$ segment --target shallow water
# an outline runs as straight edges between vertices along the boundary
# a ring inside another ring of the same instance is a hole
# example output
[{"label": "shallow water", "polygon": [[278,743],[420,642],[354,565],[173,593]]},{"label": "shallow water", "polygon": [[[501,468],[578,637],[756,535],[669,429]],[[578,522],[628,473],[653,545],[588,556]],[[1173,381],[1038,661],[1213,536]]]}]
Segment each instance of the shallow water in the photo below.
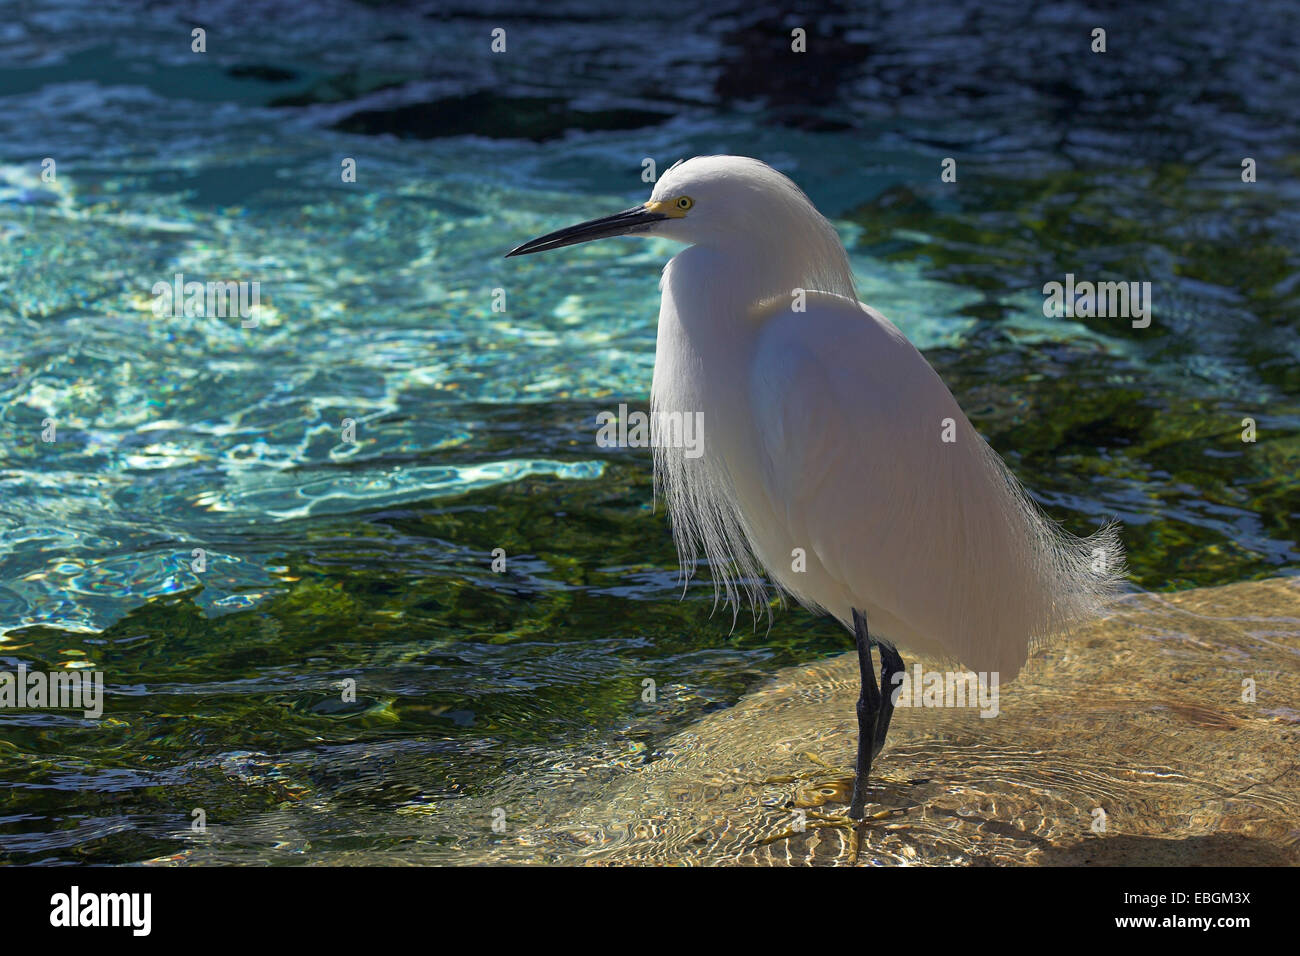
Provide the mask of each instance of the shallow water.
[{"label": "shallow water", "polygon": [[[249,761],[227,769],[259,788],[282,787],[293,800],[250,824],[225,825],[156,863],[267,862],[291,851],[311,862],[336,864],[494,862],[816,865],[832,864],[1121,865],[1298,865],[1300,850],[1300,580],[1289,578],[1126,598],[1109,619],[1080,631],[1070,643],[1037,656],[1019,678],[978,707],[913,706],[896,710],[889,744],[875,764],[865,823],[854,836],[837,821],[850,792],[859,668],[855,652],[778,672],[763,688],[650,749],[585,747],[563,759],[514,774],[491,793],[404,803],[390,820],[385,848],[348,838],[382,825],[385,814],[304,780],[290,781],[272,764]],[[419,756],[373,751],[365,760],[380,757],[386,786],[419,789]],[[943,670],[937,661],[912,661],[927,672]]]},{"label": "shallow water", "polygon": [[[1078,533],[1118,516],[1137,588],[1159,591],[1295,572],[1300,555],[1300,340],[1297,13],[1285,3],[1108,15],[1113,51],[1097,62],[1074,52],[1092,19],[1083,6],[1054,6],[1030,19],[996,2],[939,24],[903,2],[827,18],[825,48],[797,82],[767,41],[785,12],[739,3],[726,18],[672,2],[625,14],[569,3],[540,19],[499,14],[515,45],[507,57],[474,56],[495,12],[341,3],[307,14],[295,4],[211,7],[209,54],[189,53],[189,20],[172,6],[125,14],[78,2],[6,11],[0,96],[0,667],[103,669],[111,699],[98,724],[52,711],[0,715],[0,853],[12,861],[133,862],[185,851],[192,809],[204,808],[233,855],[295,862],[344,848],[400,860],[438,812],[558,793],[578,808],[599,782],[787,667],[844,649],[839,629],[796,610],[778,613],[771,632],[714,613],[706,583],[681,592],[665,519],[652,511],[648,454],[594,446],[596,413],[647,401],[659,271],[672,245],[618,241],[522,261],[499,258],[520,240],[642,197],[641,161],[724,151],[760,156],[790,172],[842,229],[864,298],[893,318],[936,364],[972,418],[1056,518]],[[1153,325],[1044,319],[1040,286],[1065,274],[1153,282]],[[180,271],[187,279],[260,281],[261,323],[154,315],[151,289]],[[959,189],[938,181],[939,159],[960,155]],[[357,158],[359,182],[339,183],[340,157]],[[1258,158],[1259,182],[1239,182],[1243,154]],[[1242,417],[1257,419],[1259,442],[1240,442]],[[508,575],[489,571],[494,547],[509,555]],[[357,703],[340,704],[338,684],[357,680]],[[644,679],[658,681],[657,703],[640,702]],[[44,156],[57,159],[57,182],[40,179]],[[355,445],[339,440],[347,417],[359,423]],[[205,572],[189,568],[194,547],[210,553]],[[654,55],[627,55],[631,30]],[[492,312],[492,289],[506,289],[507,312]],[[40,440],[45,419],[57,422],[58,442]]]}]

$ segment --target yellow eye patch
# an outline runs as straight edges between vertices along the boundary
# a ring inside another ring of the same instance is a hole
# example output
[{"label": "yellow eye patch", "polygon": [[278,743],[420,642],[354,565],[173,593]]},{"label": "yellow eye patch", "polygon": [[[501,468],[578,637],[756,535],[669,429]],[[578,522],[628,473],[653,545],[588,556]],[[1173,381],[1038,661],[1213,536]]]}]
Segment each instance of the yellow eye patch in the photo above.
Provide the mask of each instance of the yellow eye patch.
[{"label": "yellow eye patch", "polygon": [[688,196],[683,195],[669,199],[646,202],[644,205],[647,210],[672,218],[684,218],[687,212],[694,205],[694,201]]}]

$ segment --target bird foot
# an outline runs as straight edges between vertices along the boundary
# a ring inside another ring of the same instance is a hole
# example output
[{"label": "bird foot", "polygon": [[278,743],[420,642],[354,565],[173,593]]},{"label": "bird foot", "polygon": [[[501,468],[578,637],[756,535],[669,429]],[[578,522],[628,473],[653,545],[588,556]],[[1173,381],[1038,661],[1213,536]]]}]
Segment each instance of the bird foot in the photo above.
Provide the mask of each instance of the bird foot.
[{"label": "bird foot", "polygon": [[[866,814],[860,819],[855,819],[846,812],[832,813],[819,810],[829,804],[849,804],[853,795],[855,776],[852,771],[832,763],[813,752],[803,752],[803,756],[817,766],[804,771],[768,778],[760,785],[776,785],[809,781],[816,781],[811,787],[799,790],[783,807],[800,813],[799,825],[759,840],[757,845],[768,845],[795,837],[814,829],[839,829],[848,831],[849,854],[854,865],[858,861],[864,828],[902,815],[917,807],[883,808]],[[926,781],[915,780],[908,783],[922,783]]]},{"label": "bird foot", "polygon": [[[853,770],[829,762],[814,752],[803,752],[802,756],[817,765],[817,769],[810,769],[790,774],[773,776],[758,782],[756,786],[772,786],[805,782],[816,782],[810,788],[797,790],[795,796],[784,804],[785,808],[800,809],[809,809],[822,807],[828,804],[841,803],[847,804],[851,802],[855,778]],[[928,781],[922,779],[907,780],[907,784],[920,784]],[[833,779],[826,779],[833,774]]]},{"label": "bird foot", "polygon": [[905,813],[909,808],[885,809],[867,814],[860,820],[854,820],[846,814],[826,814],[811,810],[804,811],[800,825],[759,840],[759,845],[768,845],[795,837],[814,829],[840,829],[848,831],[848,843],[850,860],[853,865],[857,864],[860,853],[863,829],[873,824]]},{"label": "bird foot", "polygon": [[759,781],[757,785],[761,786],[785,784],[823,777],[826,770],[837,773],[847,772],[843,767],[833,765],[815,753],[811,752],[803,752],[802,755],[821,769],[810,769],[790,774],[778,775]]}]

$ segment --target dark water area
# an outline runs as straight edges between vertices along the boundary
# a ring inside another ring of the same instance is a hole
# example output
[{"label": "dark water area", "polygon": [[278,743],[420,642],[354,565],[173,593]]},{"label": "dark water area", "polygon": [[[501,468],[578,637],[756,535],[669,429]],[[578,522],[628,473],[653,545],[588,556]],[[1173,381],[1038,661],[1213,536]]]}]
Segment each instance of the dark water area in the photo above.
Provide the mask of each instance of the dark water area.
[{"label": "dark water area", "polygon": [[[864,300],[885,312],[928,356],[974,422],[1053,517],[1078,534],[1118,517],[1135,590],[1167,591],[1296,573],[1300,563],[1300,8],[1288,3],[842,4],[792,12],[777,4],[335,3],[0,4],[0,670],[102,670],[108,695],[101,720],[55,710],[0,713],[0,861],[37,863],[212,859],[302,862],[330,847],[398,861],[410,846],[439,847],[425,821],[463,805],[526,799],[520,785],[581,787],[652,759],[666,737],[738,699],[778,669],[847,649],[840,627],[797,609],[776,610],[771,628],[714,606],[706,573],[683,589],[665,516],[653,508],[649,452],[596,446],[596,414],[649,399],[660,269],[677,247],[663,241],[602,243],[546,258],[502,260],[523,239],[644,199],[643,164],[717,152],[757,156],[792,176],[842,231]],[[1043,285],[1066,278],[1151,283],[1151,320],[1045,317]],[[179,273],[197,281],[258,280],[262,320],[155,314],[151,289]],[[790,52],[793,29],[807,30],[807,53]],[[208,833],[190,832],[193,809],[206,811]],[[356,159],[357,182],[340,181],[342,159]],[[357,422],[357,442],[339,440],[342,419]],[[1090,51],[1095,27],[1106,29],[1106,53]],[[192,52],[192,29],[206,29],[206,53]]]}]

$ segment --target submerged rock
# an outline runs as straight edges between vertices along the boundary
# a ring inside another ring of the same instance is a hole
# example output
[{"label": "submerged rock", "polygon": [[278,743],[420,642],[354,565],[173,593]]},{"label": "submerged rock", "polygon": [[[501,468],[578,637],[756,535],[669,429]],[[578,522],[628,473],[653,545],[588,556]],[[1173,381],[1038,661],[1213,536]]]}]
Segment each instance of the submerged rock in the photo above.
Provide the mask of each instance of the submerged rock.
[{"label": "submerged rock", "polygon": [[[877,761],[868,812],[899,811],[863,827],[859,863],[1091,865],[1296,865],[1300,860],[1300,578],[1283,578],[1166,594],[1130,595],[1108,617],[1034,659],[1015,682],[1001,687],[998,716],[984,719],[977,708],[899,707],[886,748]],[[673,739],[657,760],[612,787],[607,803],[575,814],[592,845],[583,855],[591,863],[798,864],[845,862],[849,857],[849,831],[817,825],[817,813],[842,813],[855,743],[856,654],[779,672],[769,685]],[[781,838],[801,821],[792,801],[808,806],[804,832]],[[921,661],[927,672],[947,669],[938,662]]]},{"label": "submerged rock", "polygon": [[583,111],[574,108],[561,97],[508,96],[482,91],[461,96],[451,96],[428,102],[362,110],[349,115],[335,124],[335,128],[348,132],[372,135],[389,134],[412,139],[430,139],[454,136],[473,135],[496,139],[528,139],[541,142],[560,137],[570,130],[615,130],[638,129],[666,122],[672,114],[641,109],[617,108]]}]

